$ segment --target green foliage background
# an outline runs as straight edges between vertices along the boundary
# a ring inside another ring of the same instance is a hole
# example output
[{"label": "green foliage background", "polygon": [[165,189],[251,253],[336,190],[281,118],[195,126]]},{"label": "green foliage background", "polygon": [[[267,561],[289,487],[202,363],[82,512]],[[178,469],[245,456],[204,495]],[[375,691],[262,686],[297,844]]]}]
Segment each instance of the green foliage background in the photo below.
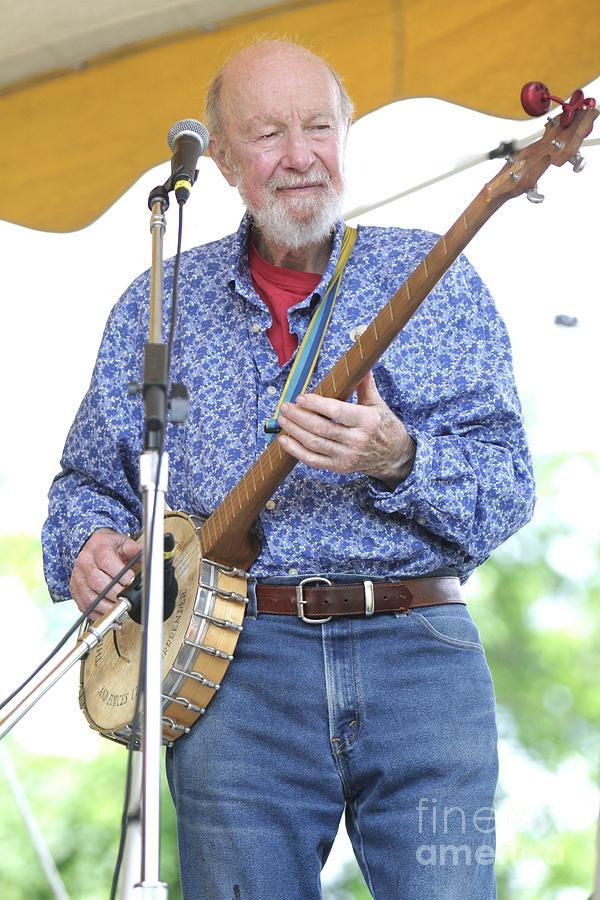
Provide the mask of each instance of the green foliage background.
[{"label": "green foliage background", "polygon": [[[597,571],[584,579],[574,577],[554,562],[550,550],[560,541],[577,535],[577,527],[560,521],[556,514],[557,483],[566,459],[553,457],[536,461],[540,501],[534,523],[509,541],[479,570],[472,612],[481,629],[496,687],[502,737],[537,765],[554,772],[569,759],[585,759],[591,786],[596,780],[600,743],[600,706],[598,650],[600,635],[600,577]],[[108,897],[118,840],[126,756],[125,750],[104,741],[96,759],[77,761],[25,752],[10,739],[5,742],[71,897],[92,900]],[[569,889],[580,888],[579,897],[592,891],[595,865],[595,830],[593,822],[578,831],[565,831],[553,818],[549,801],[528,831],[520,831],[514,852],[498,866],[499,900],[558,900]],[[0,897],[4,900],[49,900],[52,896],[8,786],[0,773]],[[20,577],[29,594],[48,609],[49,635],[55,640],[61,627],[53,621],[41,572],[39,540],[30,536],[14,536],[3,540],[0,549],[0,574]],[[174,814],[165,786],[163,807],[161,876],[169,885],[169,898],[179,898]],[[361,900],[370,896],[355,866],[350,864],[327,893],[328,900]],[[517,868],[529,860],[544,862],[535,887],[523,887]],[[590,474],[590,484],[598,483],[598,466],[593,459],[581,457]],[[562,859],[549,860],[548,847],[559,848]],[[2,685],[0,693],[5,694],[13,685]],[[598,560],[600,546],[593,547]]]}]

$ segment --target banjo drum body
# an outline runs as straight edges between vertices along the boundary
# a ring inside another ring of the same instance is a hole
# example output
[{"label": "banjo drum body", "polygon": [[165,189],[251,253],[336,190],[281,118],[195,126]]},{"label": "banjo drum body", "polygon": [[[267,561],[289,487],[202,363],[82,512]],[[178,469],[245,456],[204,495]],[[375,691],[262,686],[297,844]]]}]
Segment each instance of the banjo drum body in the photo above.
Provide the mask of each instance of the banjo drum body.
[{"label": "banjo drum body", "polygon": [[[188,732],[213,698],[231,661],[241,631],[247,600],[247,573],[239,569],[218,564],[202,558],[199,534],[201,524],[199,519],[181,512],[168,512],[165,517],[165,530],[173,534],[175,541],[173,563],[178,589],[174,611],[163,625],[162,654],[162,703],[163,743],[170,744]],[[91,727],[109,738],[128,745],[133,735],[135,746],[140,746],[134,724],[142,645],[141,626],[126,615],[117,630],[111,630],[81,664],[79,703]]]}]

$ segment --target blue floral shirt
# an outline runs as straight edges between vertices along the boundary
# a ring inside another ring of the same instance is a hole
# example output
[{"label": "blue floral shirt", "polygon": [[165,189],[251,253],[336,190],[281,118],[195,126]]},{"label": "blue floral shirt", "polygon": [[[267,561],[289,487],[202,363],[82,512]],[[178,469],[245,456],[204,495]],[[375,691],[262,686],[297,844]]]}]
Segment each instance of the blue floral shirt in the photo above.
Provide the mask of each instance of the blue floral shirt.
[{"label": "blue floral shirt", "polygon": [[[510,342],[491,296],[464,255],[456,261],[373,369],[379,392],[416,440],[416,457],[411,475],[392,492],[365,474],[339,475],[298,464],[274,494],[275,508],[263,510],[258,525],[263,547],[251,570],[258,579],[295,573],[359,574],[373,578],[414,577],[452,568],[464,579],[502,542],[531,517],[534,499],[533,474],[512,372]],[[265,447],[264,420],[272,415],[291,365],[281,367],[266,334],[272,317],[253,288],[247,262],[248,216],[236,234],[186,252],[181,259],[179,311],[173,351],[172,381],[185,383],[190,395],[190,411],[184,426],[168,425],[166,441],[170,462],[168,506],[201,515],[210,514]],[[133,283],[110,314],[90,386],[67,438],[59,474],[51,485],[49,515],[43,530],[45,572],[53,598],[67,599],[69,575],[80,549],[93,531],[103,526],[132,533],[140,528],[141,502],[138,487],[139,455],[143,438],[143,411],[141,397],[128,395],[127,384],[142,378],[143,348],[148,334],[149,272]],[[435,243],[437,237],[421,231],[360,226],[313,379],[314,386],[352,343],[353,328],[368,324]],[[343,227],[337,224],[330,261],[315,292],[289,310],[289,325],[301,342],[316,301],[329,282],[339,254]],[[170,296],[172,261],[165,265],[165,296]]]}]

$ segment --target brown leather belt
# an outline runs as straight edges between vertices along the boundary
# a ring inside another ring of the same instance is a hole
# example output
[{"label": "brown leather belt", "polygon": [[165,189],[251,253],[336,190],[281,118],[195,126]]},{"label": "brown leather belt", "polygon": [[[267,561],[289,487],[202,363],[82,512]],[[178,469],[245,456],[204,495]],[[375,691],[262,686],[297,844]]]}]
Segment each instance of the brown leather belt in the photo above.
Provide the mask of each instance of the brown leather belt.
[{"label": "brown leather belt", "polygon": [[332,584],[320,576],[306,578],[299,586],[264,584],[259,583],[256,587],[257,607],[259,613],[295,615],[307,622],[318,622],[333,616],[354,615],[370,615],[381,612],[402,612],[411,608],[450,603],[465,603],[457,577],[430,577],[391,582],[372,582],[367,580],[350,584]]}]

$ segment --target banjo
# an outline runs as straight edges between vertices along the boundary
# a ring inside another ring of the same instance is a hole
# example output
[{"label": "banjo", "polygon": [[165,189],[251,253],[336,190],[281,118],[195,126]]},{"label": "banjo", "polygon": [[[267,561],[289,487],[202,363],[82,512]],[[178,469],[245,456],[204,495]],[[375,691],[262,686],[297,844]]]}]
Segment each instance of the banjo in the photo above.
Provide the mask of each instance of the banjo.
[{"label": "banjo", "polygon": [[[182,512],[166,513],[164,530],[172,533],[175,540],[173,564],[178,589],[174,610],[163,625],[162,662],[162,700],[163,742],[169,744],[188,732],[218,691],[232,658],[241,632],[247,598],[248,570],[261,548],[252,526],[262,509],[296,463],[275,438],[209,517],[205,521]],[[593,99],[587,99],[577,90],[558,116],[549,119],[542,137],[508,159],[503,168],[481,191],[315,389],[314,394],[346,401],[358,383],[363,379],[479,229],[507,200],[528,192],[534,200],[538,178],[552,165],[561,166],[569,160],[578,172],[582,166],[579,149],[599,113]],[[138,740],[134,724],[141,650],[140,627],[126,615],[117,631],[110,631],[82,663],[80,673],[80,705],[91,727],[104,736],[126,744]],[[522,99],[526,111],[535,116],[547,112],[553,98],[541,83],[530,83],[523,88]]]}]

